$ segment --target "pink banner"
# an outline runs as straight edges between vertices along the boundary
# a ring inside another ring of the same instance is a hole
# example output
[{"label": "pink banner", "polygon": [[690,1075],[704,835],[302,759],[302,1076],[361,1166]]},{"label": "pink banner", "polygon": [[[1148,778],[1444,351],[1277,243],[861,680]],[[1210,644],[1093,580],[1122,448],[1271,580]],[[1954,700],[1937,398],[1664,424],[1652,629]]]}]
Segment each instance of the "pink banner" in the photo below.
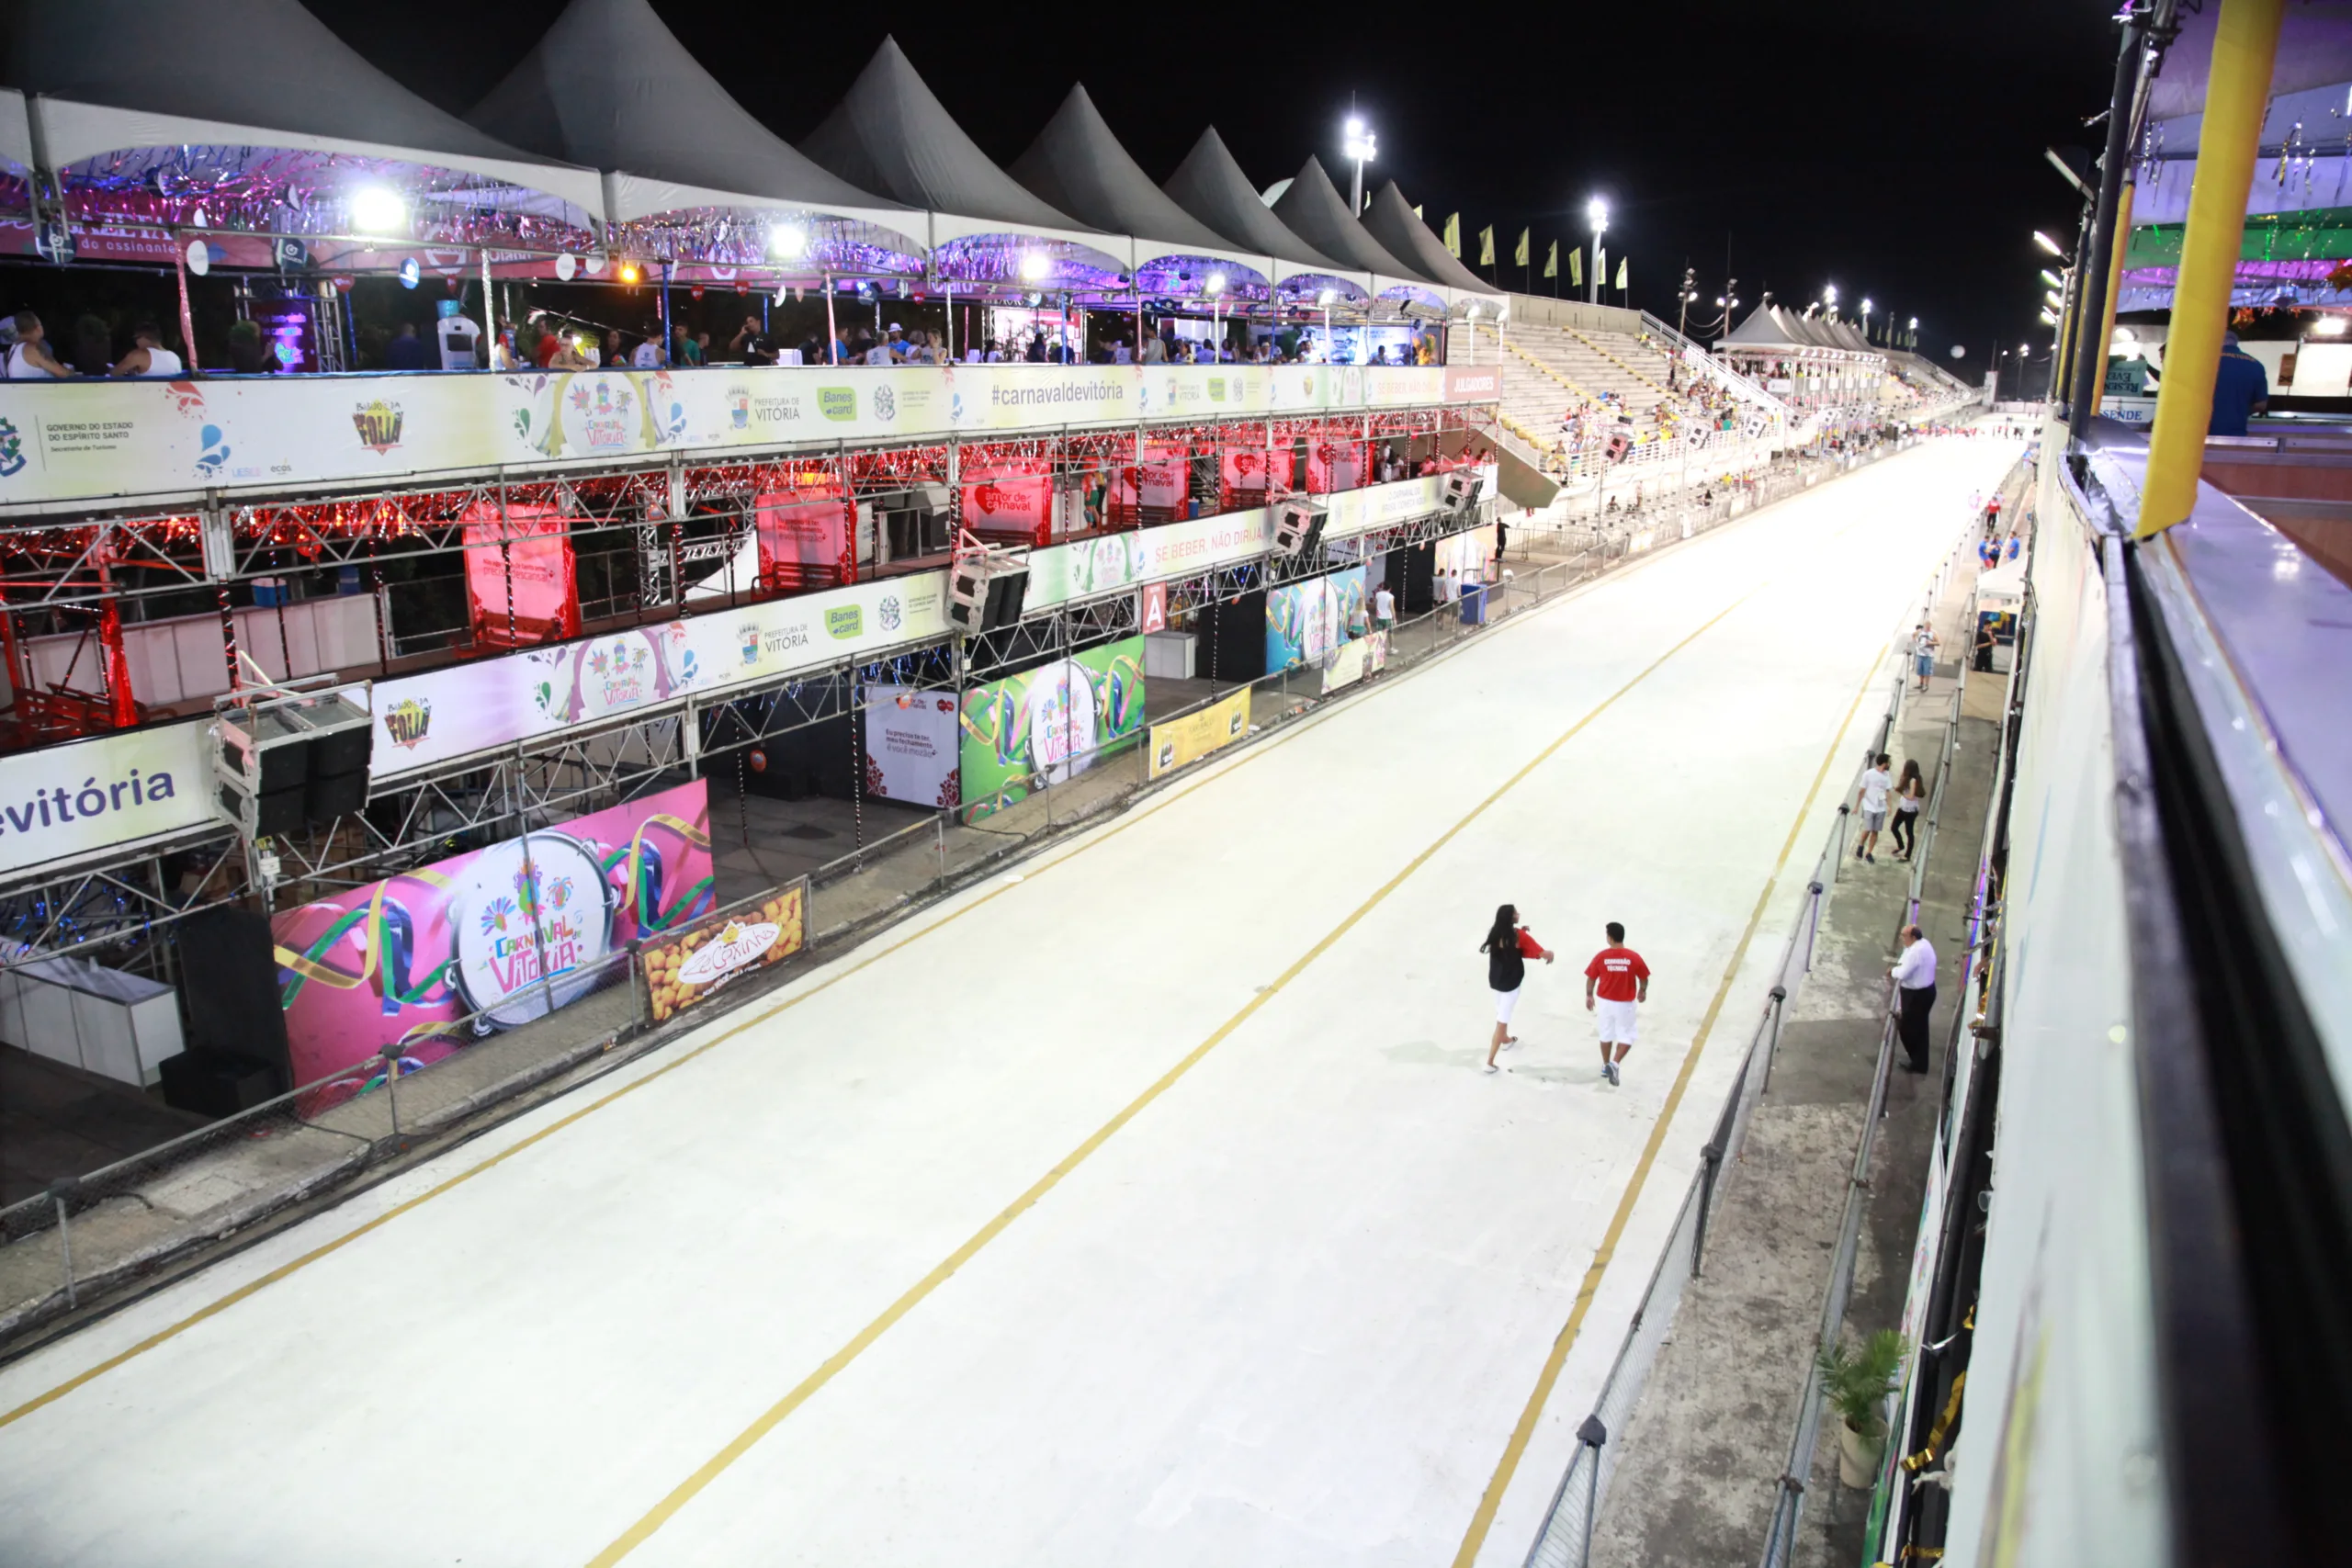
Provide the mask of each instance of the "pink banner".
[{"label": "pink banner", "polygon": [[827,485],[757,495],[754,513],[758,542],[760,586],[769,592],[834,586],[853,580],[843,565],[846,558],[847,512],[834,486]]},{"label": "pink banner", "polygon": [[389,1045],[400,1045],[404,1071],[438,1060],[477,1038],[522,1024],[625,976],[626,966],[603,962],[632,941],[698,918],[714,907],[707,784],[699,781],[460,855],[276,915],[272,929],[295,1082],[310,1082],[365,1063]]},{"label": "pink banner", "polygon": [[464,514],[465,562],[474,641],[478,648],[508,649],[576,637],[581,634],[581,618],[571,547],[565,523],[552,506],[537,503],[509,503],[503,517],[497,502],[476,502]]},{"label": "pink banner", "polygon": [[1047,473],[1026,471],[1001,465],[972,466],[963,469],[963,525],[976,536],[1001,539],[1011,537],[1041,547],[1051,544],[1051,479]]},{"label": "pink banner", "polygon": [[1359,488],[1365,483],[1364,445],[1361,442],[1328,443],[1311,445],[1308,454],[1306,490],[1317,495],[1327,495],[1340,491]]}]

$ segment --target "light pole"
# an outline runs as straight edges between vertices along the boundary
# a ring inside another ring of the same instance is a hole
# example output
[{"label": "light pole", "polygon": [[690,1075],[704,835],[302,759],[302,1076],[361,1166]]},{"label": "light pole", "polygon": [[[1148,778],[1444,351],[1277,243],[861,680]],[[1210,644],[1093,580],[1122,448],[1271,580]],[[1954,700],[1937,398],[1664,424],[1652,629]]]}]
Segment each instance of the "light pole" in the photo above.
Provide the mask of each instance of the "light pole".
[{"label": "light pole", "polygon": [[[1687,340],[1687,321],[1689,304],[1699,296],[1695,286],[1695,270],[1687,265],[1679,293],[1678,336]],[[1675,369],[1679,358],[1679,350],[1669,359],[1668,389],[1670,393],[1675,388]]]},{"label": "light pole", "polygon": [[1862,334],[1867,344],[1869,333],[1869,318],[1873,309],[1873,304],[1870,298],[1864,297],[1860,303],[1860,310]]},{"label": "light pole", "polygon": [[1589,303],[1597,305],[1600,284],[1600,273],[1603,264],[1602,239],[1607,230],[1608,208],[1604,199],[1597,196],[1589,200],[1587,210],[1589,224],[1592,233],[1592,273],[1589,280]]},{"label": "light pole", "polygon": [[1916,352],[1918,318],[1913,317],[1908,319],[1906,330],[1906,340],[1905,346],[1908,351]]},{"label": "light pole", "polygon": [[1376,137],[1367,130],[1362,118],[1351,116],[1346,123],[1345,154],[1354,163],[1351,201],[1351,214],[1360,215],[1363,209],[1363,171],[1365,164],[1374,161],[1376,151]]},{"label": "light pole", "polygon": [[1821,302],[1826,315],[1834,321],[1838,293],[1837,287],[1833,284],[1825,286]]}]

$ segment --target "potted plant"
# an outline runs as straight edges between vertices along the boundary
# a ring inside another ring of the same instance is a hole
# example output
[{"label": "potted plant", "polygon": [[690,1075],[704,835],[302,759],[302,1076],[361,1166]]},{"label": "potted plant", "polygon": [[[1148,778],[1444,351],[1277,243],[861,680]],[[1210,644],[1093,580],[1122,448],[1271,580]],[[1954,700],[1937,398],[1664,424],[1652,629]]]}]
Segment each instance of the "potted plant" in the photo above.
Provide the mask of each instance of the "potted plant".
[{"label": "potted plant", "polygon": [[1826,1402],[1839,1418],[1839,1481],[1848,1487],[1864,1488],[1873,1485],[1887,1434],[1883,1403],[1895,1386],[1909,1347],[1899,1330],[1881,1329],[1856,1346],[1824,1347],[1818,1357]]}]

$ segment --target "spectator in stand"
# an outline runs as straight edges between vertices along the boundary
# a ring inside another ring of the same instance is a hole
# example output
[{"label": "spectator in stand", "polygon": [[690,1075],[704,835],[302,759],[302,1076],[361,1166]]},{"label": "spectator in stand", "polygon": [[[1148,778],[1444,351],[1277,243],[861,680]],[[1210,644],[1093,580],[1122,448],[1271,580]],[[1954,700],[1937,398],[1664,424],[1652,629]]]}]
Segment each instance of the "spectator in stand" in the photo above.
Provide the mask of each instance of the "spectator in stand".
[{"label": "spectator in stand", "polygon": [[111,374],[116,377],[178,377],[186,374],[184,364],[177,354],[164,346],[161,331],[153,322],[142,322],[133,330],[134,347],[114,366]]},{"label": "spectator in stand", "polygon": [[228,354],[231,370],[240,374],[266,374],[277,369],[277,364],[268,350],[258,324],[249,320],[232,322],[228,334]]},{"label": "spectator in stand", "polygon": [[752,365],[765,365],[776,362],[773,345],[762,328],[759,318],[747,315],[726,344],[726,357],[730,360]]},{"label": "spectator in stand", "polygon": [[533,322],[527,330],[536,334],[531,352],[532,360],[542,371],[550,368],[555,359],[566,345],[566,341],[560,332],[550,327],[544,321]]},{"label": "spectator in stand", "polygon": [[73,350],[68,363],[83,377],[106,377],[109,372],[113,359],[110,332],[105,320],[85,312],[74,322]]},{"label": "spectator in stand", "polygon": [[574,372],[594,369],[597,364],[597,352],[589,334],[582,333],[575,336],[555,333],[548,334],[553,349],[545,366],[548,370],[558,372]]},{"label": "spectator in stand", "polygon": [[422,371],[427,366],[427,351],[413,321],[403,321],[395,335],[386,346],[384,356],[385,368],[397,371]]},{"label": "spectator in stand", "polygon": [[1155,333],[1145,340],[1143,351],[1143,363],[1149,365],[1166,363],[1168,358],[1166,339]]},{"label": "spectator in stand", "polygon": [[1023,357],[1025,363],[1041,364],[1046,362],[1046,341],[1044,333],[1040,331],[1033,333]]},{"label": "spectator in stand", "polygon": [[643,336],[628,356],[631,367],[642,370],[663,368],[667,362],[663,333],[659,321],[647,322]]}]

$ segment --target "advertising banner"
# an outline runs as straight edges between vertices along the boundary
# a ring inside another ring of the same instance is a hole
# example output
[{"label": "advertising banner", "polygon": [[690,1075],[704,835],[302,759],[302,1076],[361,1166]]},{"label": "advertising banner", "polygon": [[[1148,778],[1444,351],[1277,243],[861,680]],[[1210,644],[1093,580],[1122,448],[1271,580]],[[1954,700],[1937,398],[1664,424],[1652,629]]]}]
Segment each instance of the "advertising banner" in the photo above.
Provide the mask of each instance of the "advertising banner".
[{"label": "advertising banner", "polygon": [[371,775],[379,780],[612,717],[688,694],[716,693],[776,674],[826,665],[869,650],[944,637],[944,573],[932,572],[800,595],[379,682],[374,686],[378,735]]},{"label": "advertising banner", "polygon": [[753,515],[757,543],[759,584],[766,592],[789,591],[832,585],[840,581],[846,555],[847,511],[833,478],[820,470],[811,475],[813,482],[787,491],[760,493],[754,500]]},{"label": "advertising banner", "polygon": [[931,807],[952,807],[957,804],[958,709],[955,693],[893,685],[865,686],[865,792],[870,795]]},{"label": "advertising banner", "polygon": [[1103,748],[1143,728],[1145,708],[1144,639],[1138,636],[1097,647],[1025,672],[967,690],[961,716],[961,788],[974,822],[1021,801],[1036,789],[1061,783],[1091,766]]},{"label": "advertising banner", "polygon": [[1053,430],[1063,426],[1458,401],[1453,371],[1431,367],[1039,366],[1023,365],[888,367],[723,366],[653,372],[619,369],[424,378],[398,375],[222,381],[76,380],[63,384],[0,386],[0,504],[394,479],[447,471],[889,437]]},{"label": "advertising banner", "polygon": [[752,908],[708,916],[687,926],[643,940],[639,952],[652,1022],[659,1024],[703,1000],[733,981],[776,964],[802,949],[806,940],[807,882],[804,878]]},{"label": "advertising banner", "polygon": [[1451,602],[1458,598],[1463,585],[1486,582],[1495,552],[1495,527],[1490,525],[1436,540],[1433,552],[1433,590],[1440,602]]},{"label": "advertising banner", "polygon": [[284,911],[271,920],[294,1080],[307,1083],[364,1062],[388,1045],[401,1045],[403,1067],[426,1066],[483,1035],[518,1026],[623,977],[625,967],[602,962],[634,939],[665,931],[709,911],[714,901],[706,780],[697,781]]},{"label": "advertising banner", "polygon": [[1196,712],[1173,720],[1151,726],[1148,737],[1148,776],[1155,779],[1208,755],[1242,739],[1249,732],[1251,689],[1245,687],[1230,696]]},{"label": "advertising banner", "polygon": [[1343,641],[1353,612],[1363,604],[1365,572],[1361,566],[1276,588],[1268,593],[1266,604],[1266,669],[1272,673],[1308,660],[1319,661]]},{"label": "advertising banner", "polygon": [[199,828],[219,820],[210,804],[210,773],[205,751],[208,720],[195,718],[0,757],[0,877],[11,877],[51,863]]},{"label": "advertising banner", "polygon": [[566,524],[551,505],[512,502],[503,510],[493,502],[476,502],[463,516],[464,557],[472,632],[476,647],[510,649],[579,637],[581,621],[572,549]]},{"label": "advertising banner", "polygon": [[976,535],[995,539],[1043,544],[1050,539],[1052,518],[1052,476],[1047,472],[1022,470],[1007,465],[971,465],[961,473],[964,525]]},{"label": "advertising banner", "polygon": [[1362,680],[1368,671],[1367,647],[1370,637],[1345,641],[1325,657],[1322,669],[1321,694],[1327,695]]}]

